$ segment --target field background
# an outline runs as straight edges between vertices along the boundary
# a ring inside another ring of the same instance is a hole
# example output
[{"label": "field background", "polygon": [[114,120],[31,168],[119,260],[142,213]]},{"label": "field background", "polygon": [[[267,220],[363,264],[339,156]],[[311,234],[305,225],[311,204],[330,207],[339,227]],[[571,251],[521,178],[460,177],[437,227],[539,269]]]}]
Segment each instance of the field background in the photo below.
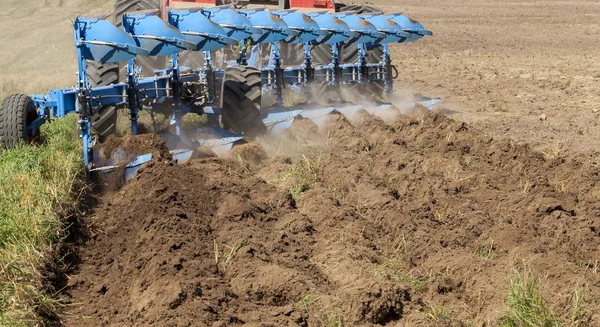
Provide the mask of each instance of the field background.
[{"label": "field background", "polygon": [[100,0],[39,0],[3,0],[0,4],[0,29],[3,31],[0,36],[0,88],[0,96],[3,100],[5,96],[14,93],[23,93],[27,94],[46,93],[52,88],[62,88],[76,85],[77,62],[73,40],[73,19],[77,14],[92,15],[108,14],[112,12],[112,1]]},{"label": "field background", "polygon": [[[402,12],[419,21],[434,32],[434,36],[421,41],[395,47],[394,58],[405,85],[421,92],[442,98],[442,112],[452,118],[473,123],[491,135],[508,137],[529,143],[538,149],[582,152],[597,151],[600,147],[600,130],[598,126],[600,111],[600,52],[597,47],[600,36],[600,3],[596,1],[494,1],[484,0],[462,1],[455,0],[431,1],[390,1],[374,0],[372,5],[381,6],[389,12]],[[545,115],[548,120],[540,120],[540,115]]]},{"label": "field background", "polygon": [[[439,1],[393,1],[373,0],[368,3],[380,7],[387,12],[402,12],[424,24],[435,35],[414,43],[393,45],[393,58],[400,71],[398,87],[443,99],[437,111],[497,138],[510,138],[519,143],[527,143],[544,154],[545,160],[583,158],[586,164],[597,165],[600,140],[598,126],[600,111],[600,52],[597,47],[600,36],[600,4],[596,1]],[[29,188],[28,170],[62,171],[60,166],[69,166],[64,175],[34,177],[39,191],[50,194],[40,212],[26,212],[33,202],[22,201],[20,207],[15,206],[15,217],[31,216],[31,237],[18,238],[11,253],[3,252],[1,272],[10,279],[2,281],[1,308],[16,309],[6,321],[0,311],[0,324],[36,321],[35,313],[52,313],[53,300],[39,293],[41,276],[34,266],[45,263],[61,228],[52,213],[53,205],[69,197],[70,184],[79,171],[73,133],[65,133],[74,119],[47,131],[54,146],[0,153],[0,171],[7,176],[12,174],[16,181],[7,188],[15,199],[34,199],[32,192],[18,193]],[[61,88],[75,85],[77,65],[72,36],[72,18],[77,15],[108,15],[112,10],[112,0],[56,0],[34,1],[3,0],[0,5],[0,99],[12,93],[46,93],[51,88]],[[593,186],[578,188],[579,184],[592,183],[584,176],[565,174],[557,193],[566,198],[580,200],[580,190],[591,191],[581,196],[593,204],[598,193],[592,194]],[[488,307],[479,319],[492,317],[503,308],[504,294],[495,294],[495,306]],[[581,268],[585,273],[576,276],[585,281],[587,274],[597,276],[597,262]],[[529,181],[524,179],[524,186],[516,182],[511,194],[529,193]],[[18,228],[1,226],[2,235],[19,235]],[[53,195],[47,186],[57,185],[58,189]],[[425,146],[415,140],[416,152]],[[59,180],[70,182],[65,184],[51,184]],[[526,165],[514,171],[525,171]],[[538,274],[545,277],[543,268]],[[14,284],[22,288],[11,289]],[[20,260],[30,260],[21,265]]]},{"label": "field background", "polygon": [[[400,73],[398,85],[428,95],[443,98],[438,110],[452,118],[472,123],[494,136],[502,136],[529,143],[541,150],[585,152],[594,151],[600,147],[600,131],[597,127],[600,113],[600,53],[597,48],[600,37],[600,4],[596,1],[497,1],[479,0],[391,1],[375,0],[368,2],[388,12],[404,12],[434,32],[434,36],[412,43],[393,46],[393,57]],[[19,91],[27,94],[46,92],[50,88],[68,87],[75,84],[76,61],[72,37],[72,18],[78,14],[98,15],[112,12],[112,0],[65,0],[25,1],[7,0],[0,3],[0,27],[3,32],[0,36],[0,97]]]}]

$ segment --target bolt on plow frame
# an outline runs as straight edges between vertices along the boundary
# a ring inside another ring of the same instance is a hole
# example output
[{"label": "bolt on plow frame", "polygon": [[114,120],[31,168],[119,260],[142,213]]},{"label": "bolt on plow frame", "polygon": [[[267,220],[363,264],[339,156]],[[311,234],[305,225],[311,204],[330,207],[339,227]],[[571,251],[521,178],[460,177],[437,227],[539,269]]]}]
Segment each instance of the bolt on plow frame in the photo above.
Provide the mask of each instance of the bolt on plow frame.
[{"label": "bolt on plow frame", "polygon": [[[372,113],[392,107],[385,96],[392,93],[397,71],[391,61],[389,44],[414,41],[431,34],[420,24],[401,14],[384,14],[376,8],[367,6],[346,6],[327,0],[284,0],[274,1],[198,0],[194,1],[156,0],[116,0],[113,23],[105,18],[79,16],[74,19],[74,40],[78,61],[77,84],[71,88],[51,90],[48,94],[25,95],[17,93],[6,98],[0,110],[0,141],[6,148],[38,137],[40,126],[46,122],[73,113],[77,114],[83,149],[83,159],[88,171],[103,174],[123,173],[122,181],[130,179],[142,164],[152,159],[152,154],[128,153],[121,148],[107,156],[94,146],[99,140],[115,132],[117,108],[127,108],[133,136],[138,134],[139,110],[159,112],[168,118],[172,133],[162,135],[174,159],[181,163],[189,160],[195,147],[206,146],[217,151],[226,151],[245,135],[257,136],[269,133],[276,134],[289,128],[298,115],[317,121],[335,110],[345,114],[364,109]],[[372,100],[367,105],[348,102],[339,96],[341,87],[358,87],[362,94],[372,94]],[[208,115],[207,126],[190,129],[182,129],[182,117],[188,114]],[[322,97],[313,90],[330,90],[337,96],[333,104],[318,106],[314,99]],[[284,104],[284,89],[305,95],[304,103]],[[440,99],[425,99],[420,103],[430,108]],[[266,104],[262,94],[275,95],[274,104]]]}]

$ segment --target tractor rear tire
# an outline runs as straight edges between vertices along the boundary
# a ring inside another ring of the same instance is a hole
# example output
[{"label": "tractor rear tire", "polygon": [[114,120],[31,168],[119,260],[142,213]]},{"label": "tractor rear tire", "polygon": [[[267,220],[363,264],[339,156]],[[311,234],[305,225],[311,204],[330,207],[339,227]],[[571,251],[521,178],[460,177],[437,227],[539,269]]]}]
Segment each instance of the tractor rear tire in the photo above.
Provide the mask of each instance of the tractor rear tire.
[{"label": "tractor rear tire", "polygon": [[332,45],[328,44],[321,44],[311,47],[311,54],[312,62],[317,66],[323,66],[327,65],[331,63],[333,59],[332,49]]},{"label": "tractor rear tire", "polygon": [[280,43],[280,53],[281,61],[283,66],[287,66],[298,67],[305,63],[305,56],[304,45],[303,43],[299,44],[287,43]]},{"label": "tractor rear tire", "polygon": [[225,69],[221,97],[222,118],[223,126],[232,132],[237,133],[242,132],[251,137],[258,136],[266,132],[266,127],[262,121],[260,109],[262,95],[261,80],[261,71],[255,68],[246,66],[233,66]]},{"label": "tractor rear tire", "polygon": [[[366,5],[351,5],[339,4],[339,7],[337,11],[351,11],[357,14],[382,14],[385,12],[383,10],[377,7]],[[355,63],[358,59],[358,49],[357,45],[347,45],[341,47],[339,52],[340,54],[340,63]],[[383,47],[378,47],[367,51],[367,63],[380,63],[383,59]]]},{"label": "tractor rear tire", "polygon": [[[122,21],[123,13],[146,10],[156,10],[157,15],[161,16],[161,7],[160,0],[116,0],[115,2],[113,16],[113,23],[119,28],[123,26]],[[166,57],[161,57],[151,56],[147,57],[139,56],[136,59],[138,63],[142,68],[142,76],[154,76],[154,70],[166,68],[167,61]],[[122,65],[121,70],[125,76],[126,65]]]},{"label": "tractor rear tire", "polygon": [[[101,63],[92,61],[88,61],[88,66],[87,73],[91,87],[107,86],[108,85],[119,83],[120,76],[126,76],[126,65],[120,65],[117,63]],[[91,115],[91,124],[92,132],[101,139],[116,133],[117,117],[117,108],[114,106],[101,106]],[[122,17],[124,13],[142,10],[150,10],[155,9],[160,13],[160,0],[116,0],[114,5],[113,22],[117,27],[122,27]],[[161,68],[165,68],[166,59],[157,57],[146,57],[140,56],[136,58],[141,65],[143,74],[154,75],[153,70]]]},{"label": "tractor rear tire", "polygon": [[[116,132],[117,118],[117,108],[114,106],[103,105],[98,107],[91,117],[91,128],[93,133],[94,133],[102,139]],[[90,84],[92,87],[105,86],[118,83],[119,81],[119,66],[115,63],[100,63],[92,61],[88,61],[88,66],[87,73]]]},{"label": "tractor rear tire", "polygon": [[386,91],[385,84],[383,81],[372,81],[367,84],[367,93],[364,95],[375,101],[381,103],[389,103],[391,100],[388,95]]},{"label": "tractor rear tire", "polygon": [[368,5],[348,5],[341,3],[340,4],[336,4],[336,12],[342,12],[340,11],[347,12],[351,11],[357,14],[366,14],[370,13],[377,14],[383,14],[383,10],[377,7]]},{"label": "tractor rear tire", "polygon": [[[326,65],[332,62],[332,52],[331,45],[318,45],[311,48],[311,55],[314,62],[320,65]],[[335,8],[336,12],[347,11],[352,11],[358,14],[365,14],[369,13],[376,14],[383,14],[383,10],[374,6],[362,5],[348,5],[341,3],[336,3]],[[356,45],[340,46],[338,48],[340,63],[352,63],[358,61],[358,48]],[[367,51],[367,63],[380,63],[383,59],[383,49],[380,47]]]},{"label": "tractor rear tire", "polygon": [[39,128],[32,134],[27,133],[27,128],[38,116],[37,110],[33,101],[29,96],[22,94],[14,94],[7,97],[0,108],[0,144],[8,149],[16,146],[22,142],[31,142],[36,140],[39,136]]}]

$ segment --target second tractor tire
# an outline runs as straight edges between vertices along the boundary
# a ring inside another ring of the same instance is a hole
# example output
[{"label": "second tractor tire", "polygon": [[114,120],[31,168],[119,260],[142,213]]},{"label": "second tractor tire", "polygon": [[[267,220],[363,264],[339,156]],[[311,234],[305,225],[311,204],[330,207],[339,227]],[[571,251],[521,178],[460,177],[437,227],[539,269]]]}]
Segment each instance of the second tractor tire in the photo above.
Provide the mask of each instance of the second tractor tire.
[{"label": "second tractor tire", "polygon": [[221,94],[222,121],[224,127],[235,133],[242,132],[251,137],[258,136],[266,132],[266,127],[262,121],[260,111],[262,91],[261,84],[261,71],[253,67],[243,66],[233,66],[225,69]]},{"label": "second tractor tire", "polygon": [[[347,5],[341,4],[337,10],[338,11],[351,11],[358,15],[365,14],[382,14],[385,12],[383,10],[377,7],[368,5]],[[358,61],[358,49],[357,45],[346,45],[340,47],[339,51],[340,61],[343,63],[352,63]],[[367,51],[367,63],[380,63],[383,59],[383,47],[377,47]]]},{"label": "second tractor tire", "polygon": [[[122,21],[122,17],[124,13],[130,12],[152,10],[156,11],[157,15],[161,15],[161,0],[116,0],[115,2],[113,14],[113,23],[120,28],[123,26]],[[154,70],[166,68],[167,61],[166,57],[162,57],[150,56],[146,57],[142,56],[138,56],[136,59],[138,64],[142,67],[142,76],[153,76]],[[126,72],[126,65],[122,65],[121,72]]]},{"label": "second tractor tire", "polygon": [[[101,139],[113,134],[116,132],[117,118],[117,108],[114,106],[103,105],[98,107],[91,117],[91,124],[92,132],[101,138]],[[92,87],[105,86],[118,83],[119,81],[119,66],[115,63],[100,63],[92,61],[88,61],[87,65],[88,65],[87,73],[89,82]]]}]

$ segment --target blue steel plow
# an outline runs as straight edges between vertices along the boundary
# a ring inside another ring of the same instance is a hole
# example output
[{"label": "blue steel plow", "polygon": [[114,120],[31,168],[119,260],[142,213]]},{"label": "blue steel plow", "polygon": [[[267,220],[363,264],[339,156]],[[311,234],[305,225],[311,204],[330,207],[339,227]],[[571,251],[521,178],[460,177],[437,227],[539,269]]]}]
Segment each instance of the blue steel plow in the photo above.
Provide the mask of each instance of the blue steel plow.
[{"label": "blue steel plow", "polygon": [[[138,134],[139,110],[158,111],[168,116],[175,133],[162,135],[174,159],[183,162],[188,161],[195,147],[205,146],[225,152],[246,133],[278,133],[290,127],[297,115],[317,121],[335,110],[345,114],[364,109],[372,113],[390,108],[391,104],[376,100],[367,105],[346,102],[341,96],[329,106],[314,105],[309,86],[314,83],[335,89],[345,85],[366,89],[370,85],[379,85],[385,94],[391,94],[397,72],[391,61],[389,44],[415,41],[432,33],[400,13],[391,15],[318,12],[306,14],[292,10],[270,11],[259,9],[237,10],[225,6],[202,9],[168,9],[165,21],[151,12],[126,13],[122,16],[123,30],[101,18],[77,17],[74,22],[74,39],[78,60],[78,79],[76,87],[52,90],[47,94],[10,96],[28,99],[26,108],[15,108],[19,110],[28,110],[25,134],[9,134],[11,126],[3,126],[2,141],[7,147],[22,139],[32,138],[44,122],[77,112],[83,146],[84,162],[89,172],[113,172],[124,166],[124,180],[130,179],[141,164],[153,159],[151,154],[129,154],[121,151],[108,158],[94,150],[95,140],[92,130],[92,116],[102,106],[128,107],[132,135]],[[88,60],[99,63],[121,63],[128,68],[125,82],[92,88],[87,73]],[[171,64],[156,71],[154,76],[141,76],[141,68],[136,66],[136,57],[167,56]],[[213,66],[214,51],[237,45],[240,50],[236,65],[220,70]],[[300,66],[286,66],[280,52],[281,43],[291,44],[304,56]],[[209,126],[190,131],[182,128],[182,118],[187,114],[210,115]],[[184,51],[201,52],[204,58],[202,67],[184,67],[179,65],[179,56]],[[305,89],[306,103],[289,107],[284,106],[283,91],[287,88],[298,92]],[[331,52],[331,63],[315,66],[311,53],[312,47],[328,47]],[[356,45],[358,54],[355,62],[342,63],[339,50],[343,46]],[[262,92],[275,92],[276,104],[268,108],[260,108]],[[379,62],[367,63],[368,51],[383,47],[383,56]],[[270,46],[268,65],[261,66],[260,45]],[[420,103],[431,108],[439,99],[425,99]],[[6,115],[9,110],[3,107],[0,115]],[[17,101],[6,101],[10,107]]]}]

